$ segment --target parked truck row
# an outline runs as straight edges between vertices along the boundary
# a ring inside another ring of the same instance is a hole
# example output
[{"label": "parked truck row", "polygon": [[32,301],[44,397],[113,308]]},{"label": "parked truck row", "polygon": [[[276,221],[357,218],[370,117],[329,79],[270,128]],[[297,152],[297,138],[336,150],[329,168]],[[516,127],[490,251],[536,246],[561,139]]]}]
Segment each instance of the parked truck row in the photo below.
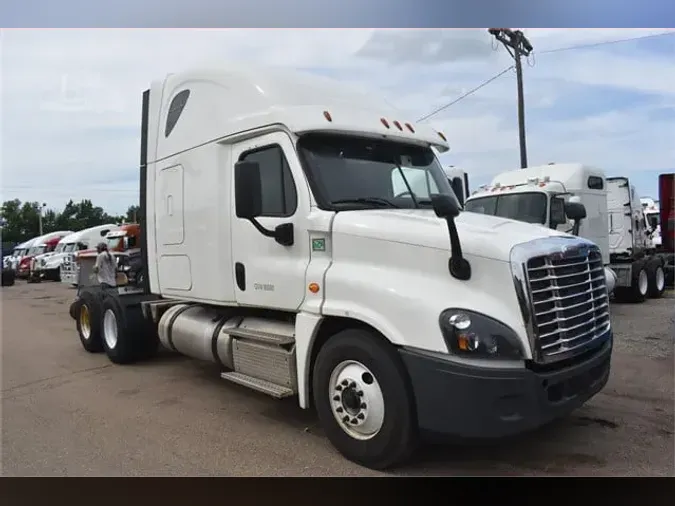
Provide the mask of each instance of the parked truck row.
[{"label": "parked truck row", "polygon": [[[664,203],[659,220],[666,232],[664,241],[654,241],[657,222],[646,213],[634,187],[626,177],[606,177],[603,170],[581,164],[550,164],[504,172],[494,177],[491,183],[475,191],[467,200],[465,207],[467,211],[505,217],[572,233],[595,243],[601,249],[608,288],[617,300],[641,302],[648,298],[662,297],[667,284],[673,284],[673,238],[672,221],[673,209],[672,198],[673,174],[663,174],[659,177],[660,199]],[[577,229],[565,214],[565,207],[572,201],[583,205],[583,216]]]},{"label": "parked truck row", "polygon": [[[613,341],[603,250],[585,237],[500,217],[463,211],[461,202],[468,194],[468,179],[442,168],[435,153],[450,149],[443,132],[409,121],[387,103],[324,78],[278,70],[226,68],[179,72],[153,82],[142,96],[140,176],[140,242],[141,282],[133,288],[123,267],[118,273],[118,290],[101,290],[92,271],[93,258],[80,261],[79,295],[70,308],[82,346],[89,352],[105,352],[113,363],[124,364],[151,358],[160,344],[183,355],[213,363],[223,379],[277,398],[295,397],[301,409],[314,408],[329,440],[347,459],[378,470],[404,462],[421,438],[444,436],[498,438],[534,429],[578,408],[605,386],[609,373]],[[579,226],[580,206],[568,201],[561,209]]]},{"label": "parked truck row", "polygon": [[[37,237],[16,246],[10,255],[3,258],[3,274],[12,285],[15,278],[26,279],[30,282],[39,282],[43,280],[59,281],[74,286],[78,285],[79,259],[94,254],[96,245],[101,242],[106,242],[110,250],[120,257],[131,257],[131,261],[126,263],[132,267],[138,265],[138,251],[139,225],[131,223],[116,224],[112,223],[93,227],[76,232],[68,231],[54,232]],[[134,280],[138,273],[130,267],[130,274]]]}]

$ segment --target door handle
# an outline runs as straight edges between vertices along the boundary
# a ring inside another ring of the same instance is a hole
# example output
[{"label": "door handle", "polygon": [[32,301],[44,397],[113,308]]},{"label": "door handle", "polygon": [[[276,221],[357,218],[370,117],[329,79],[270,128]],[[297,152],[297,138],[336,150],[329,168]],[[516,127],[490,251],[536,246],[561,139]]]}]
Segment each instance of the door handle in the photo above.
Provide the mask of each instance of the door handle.
[{"label": "door handle", "polygon": [[241,291],[246,291],[246,279],[245,266],[239,262],[235,262],[235,277],[236,283],[238,287]]}]

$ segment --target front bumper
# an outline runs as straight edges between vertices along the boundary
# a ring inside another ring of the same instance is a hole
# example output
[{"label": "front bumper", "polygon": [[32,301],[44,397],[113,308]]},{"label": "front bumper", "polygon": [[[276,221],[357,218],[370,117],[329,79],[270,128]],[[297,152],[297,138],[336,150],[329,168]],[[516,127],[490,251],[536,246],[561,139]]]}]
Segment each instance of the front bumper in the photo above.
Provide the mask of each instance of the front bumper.
[{"label": "front bumper", "polygon": [[536,372],[526,368],[512,369],[482,368],[455,363],[445,359],[402,348],[400,353],[410,376],[416,403],[418,426],[425,435],[485,439],[505,437],[532,430],[568,414],[585,403],[604,387],[609,378],[612,347],[612,330],[602,344],[590,357],[562,369],[548,372]]}]

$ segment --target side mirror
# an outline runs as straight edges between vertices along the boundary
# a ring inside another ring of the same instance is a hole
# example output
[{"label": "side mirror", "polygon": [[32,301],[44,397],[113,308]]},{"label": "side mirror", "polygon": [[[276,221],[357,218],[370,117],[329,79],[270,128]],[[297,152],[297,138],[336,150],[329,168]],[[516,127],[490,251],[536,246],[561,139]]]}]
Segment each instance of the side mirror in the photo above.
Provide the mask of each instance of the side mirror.
[{"label": "side mirror", "polygon": [[565,213],[568,219],[576,222],[585,219],[587,215],[585,207],[581,202],[571,201],[565,203]]},{"label": "side mirror", "polygon": [[457,201],[453,199],[448,195],[442,194],[434,194],[430,196],[433,209],[435,213],[439,218],[450,219],[454,219],[459,215],[460,209],[457,204]]},{"label": "side mirror", "polygon": [[261,215],[262,211],[262,194],[260,170],[258,162],[240,161],[234,165],[235,175],[235,203],[237,217],[251,220]]}]

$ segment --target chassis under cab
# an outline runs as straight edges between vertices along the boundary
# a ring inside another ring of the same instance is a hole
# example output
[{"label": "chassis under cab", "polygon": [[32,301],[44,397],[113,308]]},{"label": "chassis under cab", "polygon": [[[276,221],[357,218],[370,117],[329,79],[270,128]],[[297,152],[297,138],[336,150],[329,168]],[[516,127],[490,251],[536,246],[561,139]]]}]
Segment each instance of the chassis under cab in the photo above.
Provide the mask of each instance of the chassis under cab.
[{"label": "chassis under cab", "polygon": [[463,212],[434,151],[449,149],[444,136],[424,125],[413,125],[387,104],[329,80],[279,70],[227,68],[172,74],[143,93],[140,186],[140,247],[144,276],[135,287],[120,270],[116,289],[99,289],[84,260],[80,265],[80,294],[71,307],[82,345],[89,353],[105,352],[113,363],[128,364],[151,357],[159,345],[189,357],[211,363],[224,381],[241,385],[275,398],[295,397],[301,409],[315,409],[330,443],[348,459],[376,470],[402,464],[426,437],[497,438],[528,431],[566,415],[592,398],[608,381],[613,341],[605,276],[588,277],[589,271],[602,270],[602,253],[592,242],[557,231],[495,217]]}]

